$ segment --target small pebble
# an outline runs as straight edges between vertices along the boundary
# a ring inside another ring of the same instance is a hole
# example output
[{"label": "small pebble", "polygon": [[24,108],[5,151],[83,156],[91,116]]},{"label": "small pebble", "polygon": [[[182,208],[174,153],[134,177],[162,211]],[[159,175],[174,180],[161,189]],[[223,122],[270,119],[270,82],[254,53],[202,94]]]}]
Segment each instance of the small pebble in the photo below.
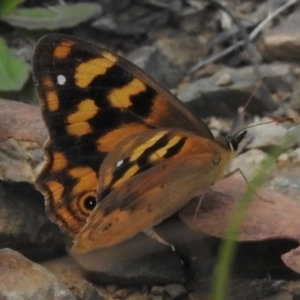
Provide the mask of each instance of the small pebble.
[{"label": "small pebble", "polygon": [[118,289],[118,290],[114,292],[114,295],[122,299],[124,299],[128,297],[131,293],[132,292],[128,289],[122,288],[124,289]]},{"label": "small pebble", "polygon": [[187,291],[185,287],[181,284],[172,284],[165,286],[165,288],[164,289],[168,295],[173,299],[181,299],[187,295]]},{"label": "small pebble", "polygon": [[161,296],[155,295],[154,294],[151,298],[151,300],[164,300],[163,296],[159,295]]},{"label": "small pebble", "polygon": [[117,291],[118,287],[115,285],[108,285],[107,284],[106,289],[109,293],[115,293],[113,292]]},{"label": "small pebble", "polygon": [[164,287],[160,286],[153,286],[151,289],[151,294],[159,296],[164,294]]}]

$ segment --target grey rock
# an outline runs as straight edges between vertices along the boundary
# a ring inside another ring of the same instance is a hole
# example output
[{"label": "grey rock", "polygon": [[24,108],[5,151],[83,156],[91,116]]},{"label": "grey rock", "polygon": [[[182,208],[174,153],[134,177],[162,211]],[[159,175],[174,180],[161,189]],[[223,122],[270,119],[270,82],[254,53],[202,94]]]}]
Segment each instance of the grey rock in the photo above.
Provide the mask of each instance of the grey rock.
[{"label": "grey rock", "polygon": [[266,159],[267,155],[266,153],[258,149],[252,149],[248,151],[247,151],[236,157],[233,161],[230,166],[229,172],[231,172],[235,170],[240,169],[244,176],[249,180],[253,178],[257,173],[256,173],[261,165],[262,162]]},{"label": "grey rock", "polygon": [[275,146],[281,143],[283,139],[286,135],[288,131],[289,130],[282,125],[284,124],[276,123],[276,122],[268,124],[262,124],[262,123],[271,121],[271,119],[269,118],[261,118],[263,119],[258,119],[253,122],[254,123],[249,124],[249,126],[256,125],[260,125],[248,129],[248,135],[252,137],[252,139],[248,145],[246,146],[248,149],[255,148],[264,148],[272,146]]},{"label": "grey rock", "polygon": [[6,182],[0,180],[0,247],[5,247],[14,248],[26,256],[32,259],[37,260],[49,259],[64,251],[64,237],[57,225],[51,222],[46,216],[44,204],[44,197],[36,190],[34,186],[26,182]]},{"label": "grey rock", "polygon": [[151,294],[156,295],[163,295],[164,293],[164,287],[162,286],[153,286],[151,289]]},{"label": "grey rock", "polygon": [[186,288],[181,284],[174,284],[176,283],[165,286],[165,288],[164,288],[167,294],[173,299],[181,299],[187,295],[188,294]]},{"label": "grey rock", "polygon": [[291,14],[288,18],[284,19],[275,27],[265,32],[261,41],[259,44],[259,48],[262,56],[269,61],[275,60],[288,61],[300,61],[299,53],[300,49],[300,37],[299,33],[300,19],[300,10],[298,9]]},{"label": "grey rock", "polygon": [[178,255],[173,252],[169,246],[162,245],[141,233],[133,238],[118,245],[93,251],[86,254],[78,254],[71,251],[71,255],[75,258],[84,270],[86,278],[100,284],[133,285],[166,285],[174,282],[185,283],[185,276],[182,268],[182,264]]},{"label": "grey rock", "polygon": [[[224,68],[210,77],[197,80],[182,87],[178,92],[177,96],[201,117],[206,117],[212,115],[227,117],[232,117],[236,115],[238,108],[246,104],[253,92],[257,83],[257,79],[253,76],[253,68],[248,66],[236,69],[230,68]],[[280,90],[291,91],[296,81],[291,71],[291,66],[288,64],[261,65],[260,70],[263,76],[266,77],[265,82],[270,91]],[[256,94],[249,105],[248,110],[253,113],[260,113],[265,110],[261,96]],[[231,84],[225,86],[219,84],[220,80],[225,76],[230,79]]]},{"label": "grey rock", "polygon": [[174,87],[182,78],[186,74],[186,69],[194,63],[200,58],[206,55],[208,48],[206,41],[199,37],[178,36],[175,38],[161,38],[151,46],[146,46],[139,48],[128,54],[127,59],[138,65],[140,67],[148,74],[160,83],[168,88]]},{"label": "grey rock", "polygon": [[62,283],[58,281],[56,277],[49,272],[43,267],[32,262],[14,250],[8,249],[2,249],[0,252],[0,299],[7,300],[21,300],[19,299],[28,300],[34,299],[49,300],[75,300],[75,298],[72,294]]},{"label": "grey rock", "polygon": [[15,181],[24,181],[34,183],[36,176],[40,169],[41,163],[43,161],[44,153],[42,149],[38,147],[35,143],[32,142],[18,141],[11,138],[0,143],[0,179],[10,180]]},{"label": "grey rock", "polygon": [[164,300],[163,296],[159,295],[161,296],[155,295],[151,297],[151,300]]},{"label": "grey rock", "polygon": [[[86,278],[100,284],[136,286],[137,285],[157,285],[164,286],[173,283],[177,283],[186,284],[186,276],[185,271],[192,271],[182,264],[182,258],[178,253],[174,253],[169,246],[164,245],[149,237],[141,233],[131,239],[117,245],[106,248],[100,249],[84,254],[75,253],[70,250],[70,254],[74,257],[84,270]],[[195,248],[194,242],[202,240],[203,236],[198,232],[190,228],[182,222],[178,216],[173,216],[155,227],[156,232],[167,241],[176,246],[175,248],[181,252],[186,254],[190,251],[185,246],[191,242],[192,248]],[[199,248],[203,250],[203,242]],[[197,248],[196,252],[203,253]]]}]

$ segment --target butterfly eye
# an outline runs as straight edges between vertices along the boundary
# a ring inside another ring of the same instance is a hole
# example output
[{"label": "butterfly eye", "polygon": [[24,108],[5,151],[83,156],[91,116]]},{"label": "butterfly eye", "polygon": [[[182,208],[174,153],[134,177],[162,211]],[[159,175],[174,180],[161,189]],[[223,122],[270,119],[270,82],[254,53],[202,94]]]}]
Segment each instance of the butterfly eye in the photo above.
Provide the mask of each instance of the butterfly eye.
[{"label": "butterfly eye", "polygon": [[84,205],[85,209],[90,211],[94,209],[96,205],[96,198],[91,196],[88,196],[84,201]]}]

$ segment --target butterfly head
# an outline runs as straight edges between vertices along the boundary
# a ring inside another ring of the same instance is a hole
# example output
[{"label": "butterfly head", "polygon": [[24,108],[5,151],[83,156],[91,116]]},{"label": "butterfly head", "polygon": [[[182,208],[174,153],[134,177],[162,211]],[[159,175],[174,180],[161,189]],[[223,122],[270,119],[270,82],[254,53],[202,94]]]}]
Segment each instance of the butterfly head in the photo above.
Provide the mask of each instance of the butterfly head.
[{"label": "butterfly head", "polygon": [[240,131],[231,136],[228,136],[227,139],[228,144],[231,150],[235,152],[238,150],[238,147],[241,142],[245,137],[247,133],[247,130],[244,130]]},{"label": "butterfly head", "polygon": [[247,130],[241,130],[231,136],[224,137],[220,137],[216,139],[217,144],[218,144],[227,152],[233,153],[237,151],[240,143],[245,137],[247,133]]}]

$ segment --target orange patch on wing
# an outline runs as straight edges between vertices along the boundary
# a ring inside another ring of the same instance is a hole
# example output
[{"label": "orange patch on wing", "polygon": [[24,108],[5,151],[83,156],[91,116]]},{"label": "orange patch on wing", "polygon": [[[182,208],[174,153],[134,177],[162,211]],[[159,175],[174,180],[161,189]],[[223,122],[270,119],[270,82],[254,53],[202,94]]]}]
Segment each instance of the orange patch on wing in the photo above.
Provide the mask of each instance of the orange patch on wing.
[{"label": "orange patch on wing", "polygon": [[[77,218],[76,220],[70,211],[69,211],[67,207],[63,206],[60,207],[56,209],[56,214],[61,218],[55,221],[61,224],[67,223],[68,225],[68,235],[74,238],[80,231],[81,230],[81,226],[82,225],[78,224]],[[63,220],[64,222],[61,221]]]},{"label": "orange patch on wing", "polygon": [[130,157],[130,161],[136,161],[145,150],[152,146],[163,136],[168,132],[166,131],[162,131],[160,132],[152,137],[152,138],[147,141],[140,146],[135,149],[133,153]]},{"label": "orange patch on wing", "polygon": [[149,157],[149,160],[152,162],[156,160],[161,158],[167,153],[168,149],[177,144],[181,139],[181,137],[179,136],[173,136],[175,137],[171,138],[165,146],[159,149]]},{"label": "orange patch on wing", "polygon": [[151,112],[148,118],[145,119],[145,122],[151,123],[152,125],[155,120],[155,124],[156,123],[165,118],[165,116],[169,114],[169,110],[166,104],[166,100],[165,99],[162,95],[158,94],[154,97],[154,98],[152,102]]},{"label": "orange patch on wing", "polygon": [[141,81],[137,78],[134,78],[131,82],[124,86],[118,89],[113,89],[109,95],[108,94],[108,98],[112,106],[122,108],[126,108],[132,105],[131,100],[130,101],[131,96],[136,95],[146,90],[146,85]]},{"label": "orange patch on wing", "polygon": [[64,188],[62,184],[54,180],[50,181],[49,181],[45,184],[47,184],[48,188],[51,192],[51,194],[54,200],[55,204],[55,206],[59,206],[62,205],[62,195],[64,191]]},{"label": "orange patch on wing", "polygon": [[139,124],[141,125],[136,125],[117,128],[116,129],[111,131],[105,135],[99,138],[97,142],[97,149],[102,152],[110,152],[116,145],[118,143],[122,140],[128,136],[138,132],[144,131],[150,128],[143,124]]},{"label": "orange patch on wing", "polygon": [[52,79],[48,76],[47,76],[42,80],[42,84],[46,87],[51,88],[49,87],[54,87],[54,83]]},{"label": "orange patch on wing", "polygon": [[78,182],[77,182],[72,190],[72,195],[76,195],[82,192],[91,190],[92,188],[96,190],[97,183],[98,179],[97,180],[97,175],[93,170],[92,168],[86,167],[78,167],[70,170],[69,173],[71,176],[78,180]]},{"label": "orange patch on wing", "polygon": [[60,152],[54,152],[53,155],[53,162],[51,170],[53,171],[57,171],[62,170],[66,167],[68,163],[66,158],[64,154]]},{"label": "orange patch on wing", "polygon": [[97,59],[92,59],[87,62],[82,63],[77,66],[75,74],[76,85],[81,88],[84,88],[88,86],[96,76],[102,75],[106,73],[107,70],[115,64],[114,61],[112,61],[106,58],[95,58]]},{"label": "orange patch on wing", "polygon": [[46,92],[46,101],[47,107],[49,111],[53,112],[59,109],[59,99],[57,93],[54,91],[50,91]]},{"label": "orange patch on wing", "polygon": [[74,42],[68,41],[63,41],[55,48],[53,54],[55,58],[61,59],[65,59],[69,54],[74,44]]},{"label": "orange patch on wing", "polygon": [[77,136],[81,136],[89,133],[92,132],[92,129],[89,123],[87,122],[79,122],[81,123],[76,123],[68,125],[66,127],[68,134]]},{"label": "orange patch on wing", "polygon": [[121,185],[136,174],[140,169],[141,168],[137,165],[134,165],[128,169],[122,177],[113,184],[114,189],[115,188],[120,186]]},{"label": "orange patch on wing", "polygon": [[88,99],[84,99],[86,100],[81,101],[78,106],[76,112],[68,116],[67,119],[69,125],[66,126],[67,128],[68,133],[72,135],[79,136],[92,132],[92,129],[90,125],[87,121],[96,115],[99,109],[99,107],[95,104],[94,100]]},{"label": "orange patch on wing", "polygon": [[74,113],[68,116],[67,120],[69,124],[83,122],[81,121],[86,121],[90,119],[96,115],[99,109],[98,105],[97,107],[94,100],[90,99],[85,99],[80,102],[77,108],[77,111]]},{"label": "orange patch on wing", "polygon": [[101,54],[104,55],[102,56],[115,63],[116,63],[118,59],[118,57],[117,57],[111,53],[107,51],[104,50],[104,52],[103,50]]}]

